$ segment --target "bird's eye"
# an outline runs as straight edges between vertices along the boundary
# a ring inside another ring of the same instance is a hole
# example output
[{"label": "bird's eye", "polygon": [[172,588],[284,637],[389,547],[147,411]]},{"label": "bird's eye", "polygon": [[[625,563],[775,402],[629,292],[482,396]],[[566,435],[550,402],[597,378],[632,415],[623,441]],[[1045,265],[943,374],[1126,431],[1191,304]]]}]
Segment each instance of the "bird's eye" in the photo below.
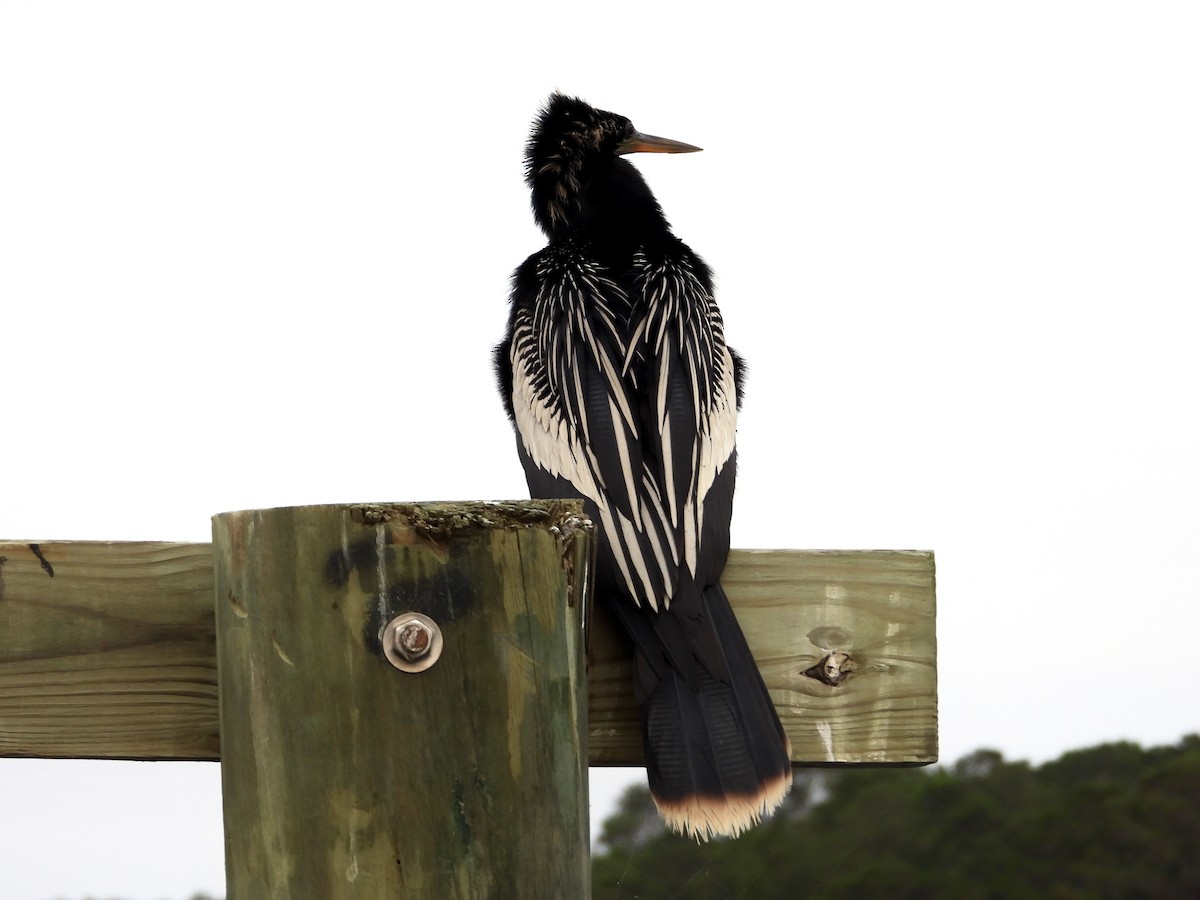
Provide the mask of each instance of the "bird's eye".
[{"label": "bird's eye", "polygon": [[623,137],[627,139],[631,137],[636,133],[636,129],[634,127],[631,122],[627,122],[624,131]]}]

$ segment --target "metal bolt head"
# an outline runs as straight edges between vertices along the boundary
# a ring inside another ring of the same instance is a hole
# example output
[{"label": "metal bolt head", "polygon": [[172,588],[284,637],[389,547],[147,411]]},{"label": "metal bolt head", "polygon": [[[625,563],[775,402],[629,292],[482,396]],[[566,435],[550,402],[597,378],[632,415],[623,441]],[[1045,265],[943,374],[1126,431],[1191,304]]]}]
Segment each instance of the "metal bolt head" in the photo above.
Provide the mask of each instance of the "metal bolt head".
[{"label": "metal bolt head", "polygon": [[430,650],[432,638],[432,632],[424,623],[414,620],[404,624],[394,630],[393,635],[397,652],[407,660],[412,663],[425,656]]},{"label": "metal bolt head", "polygon": [[395,617],[385,627],[381,636],[381,641],[386,657],[398,669],[408,672],[418,672],[426,670],[436,662],[442,650],[443,640],[439,627],[432,619],[420,613],[408,612]]}]

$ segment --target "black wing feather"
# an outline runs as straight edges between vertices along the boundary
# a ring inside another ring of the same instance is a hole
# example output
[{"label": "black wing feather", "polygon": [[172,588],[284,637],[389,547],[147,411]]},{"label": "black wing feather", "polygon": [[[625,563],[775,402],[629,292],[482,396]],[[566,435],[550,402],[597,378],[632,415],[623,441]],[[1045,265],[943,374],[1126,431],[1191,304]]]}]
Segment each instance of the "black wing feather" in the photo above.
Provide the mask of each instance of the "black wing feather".
[{"label": "black wing feather", "polygon": [[516,274],[507,341],[497,350],[497,370],[518,435],[518,450],[533,496],[583,496],[589,515],[600,524],[596,585],[636,645],[635,694],[643,714],[649,782],[657,803],[671,826],[699,837],[741,831],[775,805],[787,788],[790,771],[786,738],[718,580],[727,558],[735,476],[734,432],[741,395],[743,363],[726,345],[707,267],[681,243],[671,239],[652,256],[640,251],[619,283],[568,240],[533,256]]}]

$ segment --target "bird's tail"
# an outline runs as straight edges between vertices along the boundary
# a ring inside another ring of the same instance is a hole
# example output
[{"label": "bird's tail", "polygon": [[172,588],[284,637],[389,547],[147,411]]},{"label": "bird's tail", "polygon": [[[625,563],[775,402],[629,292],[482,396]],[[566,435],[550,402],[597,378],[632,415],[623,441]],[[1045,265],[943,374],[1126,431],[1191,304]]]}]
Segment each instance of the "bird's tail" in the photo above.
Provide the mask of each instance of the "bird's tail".
[{"label": "bird's tail", "polygon": [[[671,829],[703,841],[715,835],[737,836],[777,807],[791,786],[790,745],[722,587],[715,583],[702,591],[702,619],[707,620],[705,642],[711,645],[697,654],[701,667],[658,666],[650,673],[645,655],[638,652],[639,675],[649,787],[660,812]],[[722,659],[714,665],[703,662],[715,652]],[[715,635],[717,646],[712,646],[710,638]]]}]

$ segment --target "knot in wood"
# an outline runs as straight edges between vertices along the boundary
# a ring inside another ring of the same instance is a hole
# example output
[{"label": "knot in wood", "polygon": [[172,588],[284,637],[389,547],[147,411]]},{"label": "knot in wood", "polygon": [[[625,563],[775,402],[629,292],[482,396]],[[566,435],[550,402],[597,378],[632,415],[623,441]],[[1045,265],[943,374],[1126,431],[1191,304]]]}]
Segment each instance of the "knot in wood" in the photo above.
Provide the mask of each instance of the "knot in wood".
[{"label": "knot in wood", "polygon": [[855,670],[855,660],[845,651],[836,650],[830,652],[815,665],[804,671],[804,675],[831,686],[838,686]]}]

